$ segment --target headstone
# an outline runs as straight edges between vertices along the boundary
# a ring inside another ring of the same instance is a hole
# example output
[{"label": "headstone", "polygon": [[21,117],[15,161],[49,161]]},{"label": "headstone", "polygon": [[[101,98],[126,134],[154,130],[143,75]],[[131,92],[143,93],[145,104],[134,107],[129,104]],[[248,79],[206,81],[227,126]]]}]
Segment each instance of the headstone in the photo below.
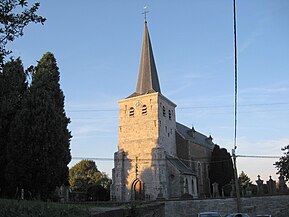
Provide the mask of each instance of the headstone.
[{"label": "headstone", "polygon": [[164,198],[162,191],[162,187],[157,188],[159,189],[159,194],[157,196],[157,200],[163,200]]},{"label": "headstone", "polygon": [[60,193],[61,201],[64,202],[68,202],[69,200],[69,186],[62,185],[60,188]]},{"label": "headstone", "polygon": [[250,187],[250,183],[249,186],[248,184],[245,190],[245,195],[247,196],[251,196],[252,194],[252,188]]},{"label": "headstone", "polygon": [[230,196],[233,197],[234,197],[236,193],[235,186],[236,188],[234,180],[232,179],[230,183],[231,185],[231,189]]},{"label": "headstone", "polygon": [[286,183],[284,177],[285,176],[280,175],[279,178],[279,182],[278,185],[280,194],[281,193],[285,193],[287,188]]},{"label": "headstone", "polygon": [[21,189],[21,199],[24,200],[24,189]]},{"label": "headstone", "polygon": [[219,190],[219,184],[215,182],[212,184],[213,190],[213,197],[220,197]]},{"label": "headstone", "polygon": [[258,195],[262,195],[263,193],[263,180],[260,179],[260,175],[258,175],[258,179],[256,180],[257,186],[257,193]]},{"label": "headstone", "polygon": [[267,182],[268,190],[269,194],[272,194],[270,195],[275,194],[276,194],[276,181],[272,180],[271,176],[269,176],[269,180]]}]

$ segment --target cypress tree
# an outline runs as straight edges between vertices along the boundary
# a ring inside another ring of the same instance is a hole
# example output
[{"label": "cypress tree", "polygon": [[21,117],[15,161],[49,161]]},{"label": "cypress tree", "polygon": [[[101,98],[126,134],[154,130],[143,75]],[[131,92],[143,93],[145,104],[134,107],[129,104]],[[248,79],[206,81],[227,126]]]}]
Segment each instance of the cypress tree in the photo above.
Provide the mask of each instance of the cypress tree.
[{"label": "cypress tree", "polygon": [[222,187],[223,187],[231,182],[234,178],[234,173],[232,160],[230,155],[225,148],[221,148],[217,145],[216,145],[213,150],[211,158],[211,162],[209,172],[209,177],[212,185],[215,182],[219,184],[219,192],[221,192]]},{"label": "cypress tree", "polygon": [[56,187],[60,186],[68,181],[68,164],[71,160],[70,149],[70,144],[71,134],[68,129],[68,125],[70,121],[66,116],[64,108],[64,95],[60,87],[59,80],[59,73],[55,57],[51,52],[46,52],[38,63],[32,76],[32,83],[23,101],[22,110],[16,116],[11,132],[12,141],[10,147],[9,156],[11,160],[8,177],[10,178],[11,183],[15,183],[14,189],[18,189],[22,188],[30,192],[32,196],[41,199],[46,199],[51,197]]},{"label": "cypress tree", "polygon": [[27,89],[26,75],[21,61],[18,57],[16,60],[12,59],[6,63],[3,68],[2,72],[0,72],[0,195],[4,196],[3,195],[6,188],[5,177],[5,170],[7,163],[7,146],[9,142],[9,131],[11,123],[14,119],[17,111],[21,110],[21,101],[23,97],[24,93]]}]

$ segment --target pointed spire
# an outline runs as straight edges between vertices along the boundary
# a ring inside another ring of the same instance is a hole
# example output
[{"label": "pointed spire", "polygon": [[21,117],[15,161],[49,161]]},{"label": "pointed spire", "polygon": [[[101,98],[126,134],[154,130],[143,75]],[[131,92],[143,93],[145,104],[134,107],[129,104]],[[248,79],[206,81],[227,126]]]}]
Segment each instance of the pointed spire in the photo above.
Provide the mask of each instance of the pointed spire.
[{"label": "pointed spire", "polygon": [[144,31],[142,47],[142,51],[141,55],[139,71],[137,85],[136,90],[136,94],[139,95],[155,92],[157,92],[161,93],[158,77],[153,54],[151,43],[148,30],[147,27],[147,23],[145,20],[144,27]]}]

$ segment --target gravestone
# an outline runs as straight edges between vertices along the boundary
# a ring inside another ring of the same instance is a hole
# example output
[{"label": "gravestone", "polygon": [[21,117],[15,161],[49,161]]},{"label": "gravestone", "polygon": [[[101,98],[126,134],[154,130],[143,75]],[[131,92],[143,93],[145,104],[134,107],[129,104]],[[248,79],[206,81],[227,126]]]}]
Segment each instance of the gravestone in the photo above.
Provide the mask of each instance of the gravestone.
[{"label": "gravestone", "polygon": [[279,193],[286,193],[287,188],[286,183],[284,177],[285,176],[280,175],[279,177],[279,181],[278,185],[279,189]]},{"label": "gravestone", "polygon": [[213,190],[213,197],[220,197],[219,190],[219,184],[215,182],[212,184]]},{"label": "gravestone", "polygon": [[268,189],[268,193],[272,195],[272,194],[276,194],[276,181],[272,180],[271,176],[269,176],[269,180],[267,182]]},{"label": "gravestone", "polygon": [[250,185],[251,184],[248,184],[245,190],[245,195],[248,196],[252,196],[252,189]]},{"label": "gravestone", "polygon": [[263,193],[263,180],[260,179],[260,175],[258,175],[258,179],[256,180],[257,186],[257,193],[258,195],[262,195]]},{"label": "gravestone", "polygon": [[236,195],[236,191],[235,186],[236,188],[234,180],[232,179],[230,183],[231,185],[231,189],[230,196],[233,197]]}]

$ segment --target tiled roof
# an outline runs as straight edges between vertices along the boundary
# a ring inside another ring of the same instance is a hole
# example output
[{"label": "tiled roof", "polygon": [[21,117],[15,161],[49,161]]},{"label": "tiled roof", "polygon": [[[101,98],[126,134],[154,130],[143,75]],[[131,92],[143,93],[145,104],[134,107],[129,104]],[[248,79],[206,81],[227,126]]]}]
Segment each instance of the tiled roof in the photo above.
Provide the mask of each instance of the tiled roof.
[{"label": "tiled roof", "polygon": [[176,125],[177,132],[185,139],[193,142],[200,145],[210,149],[210,150],[214,150],[213,149],[215,145],[212,141],[212,137],[211,136],[207,137],[207,136],[200,133],[193,128],[191,129],[177,122]]},{"label": "tiled roof", "polygon": [[193,171],[183,163],[180,159],[173,157],[169,155],[166,155],[166,157],[169,161],[170,162],[174,165],[176,169],[177,169],[183,174],[194,175]]}]

